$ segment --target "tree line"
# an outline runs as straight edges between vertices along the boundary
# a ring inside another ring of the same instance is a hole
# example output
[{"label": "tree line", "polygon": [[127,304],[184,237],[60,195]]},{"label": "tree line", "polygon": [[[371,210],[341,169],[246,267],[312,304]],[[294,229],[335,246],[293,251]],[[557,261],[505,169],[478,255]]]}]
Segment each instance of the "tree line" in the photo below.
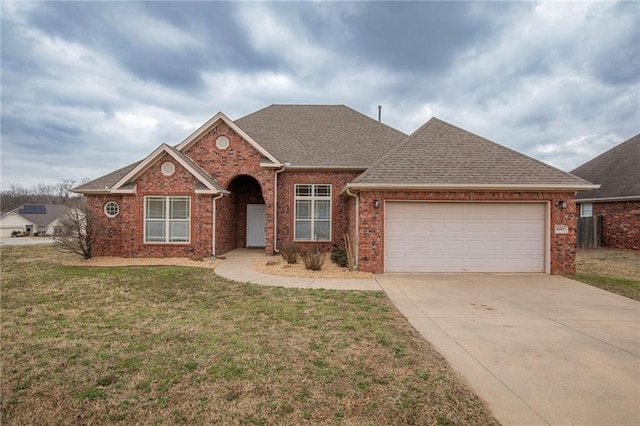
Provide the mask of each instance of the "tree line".
[{"label": "tree line", "polygon": [[90,179],[84,179],[79,183],[74,179],[65,179],[55,184],[48,184],[40,183],[28,188],[18,184],[11,184],[8,190],[0,191],[0,209],[3,213],[12,210],[25,204],[60,204],[73,205],[81,198],[80,194],[74,193],[70,190],[81,184],[85,183]]}]

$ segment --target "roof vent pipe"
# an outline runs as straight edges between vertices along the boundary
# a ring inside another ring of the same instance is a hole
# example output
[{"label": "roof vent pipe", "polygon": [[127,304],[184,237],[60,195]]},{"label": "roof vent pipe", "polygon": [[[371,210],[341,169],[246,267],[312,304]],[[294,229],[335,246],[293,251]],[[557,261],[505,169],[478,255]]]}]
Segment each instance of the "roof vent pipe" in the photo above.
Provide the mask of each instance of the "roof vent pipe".
[{"label": "roof vent pipe", "polygon": [[380,105],[378,105],[378,121],[381,122],[381,112],[382,106]]}]

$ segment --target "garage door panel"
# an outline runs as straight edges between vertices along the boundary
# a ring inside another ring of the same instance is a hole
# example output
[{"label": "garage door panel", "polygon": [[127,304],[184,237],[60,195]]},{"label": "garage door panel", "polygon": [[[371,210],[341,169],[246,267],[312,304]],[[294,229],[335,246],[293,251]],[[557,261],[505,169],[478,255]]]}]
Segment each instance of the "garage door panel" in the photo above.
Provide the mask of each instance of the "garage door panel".
[{"label": "garage door panel", "polygon": [[385,211],[385,271],[393,272],[544,272],[545,228],[545,205],[541,203],[414,203],[388,202]]}]

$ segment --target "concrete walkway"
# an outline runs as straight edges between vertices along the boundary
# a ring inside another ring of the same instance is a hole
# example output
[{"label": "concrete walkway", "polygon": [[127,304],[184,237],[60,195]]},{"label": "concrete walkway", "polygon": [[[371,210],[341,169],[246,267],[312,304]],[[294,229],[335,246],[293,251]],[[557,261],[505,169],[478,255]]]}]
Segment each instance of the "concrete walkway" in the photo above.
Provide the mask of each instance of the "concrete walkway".
[{"label": "concrete walkway", "polygon": [[276,276],[262,273],[255,270],[252,267],[254,260],[264,255],[264,250],[260,249],[237,249],[225,254],[226,260],[219,265],[215,270],[216,274],[235,281],[243,282],[247,282],[269,286],[277,286],[291,288],[302,288],[325,289],[379,291],[383,290],[375,279],[339,279],[317,278],[297,278]]}]

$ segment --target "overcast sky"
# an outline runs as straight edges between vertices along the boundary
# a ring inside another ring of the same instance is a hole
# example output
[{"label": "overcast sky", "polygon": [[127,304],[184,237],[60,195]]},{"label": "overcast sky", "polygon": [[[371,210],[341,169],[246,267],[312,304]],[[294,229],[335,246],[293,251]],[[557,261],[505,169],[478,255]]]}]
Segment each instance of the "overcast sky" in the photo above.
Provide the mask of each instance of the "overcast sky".
[{"label": "overcast sky", "polygon": [[271,104],[345,104],[377,119],[377,105],[382,105],[382,121],[409,134],[434,116],[568,171],[640,132],[640,3],[636,2],[312,2],[295,3],[287,2],[47,2],[1,2],[2,190],[16,183],[27,187],[39,183],[55,183],[65,178],[95,178],[145,157],[161,143],[177,144],[220,110],[234,120]]}]

